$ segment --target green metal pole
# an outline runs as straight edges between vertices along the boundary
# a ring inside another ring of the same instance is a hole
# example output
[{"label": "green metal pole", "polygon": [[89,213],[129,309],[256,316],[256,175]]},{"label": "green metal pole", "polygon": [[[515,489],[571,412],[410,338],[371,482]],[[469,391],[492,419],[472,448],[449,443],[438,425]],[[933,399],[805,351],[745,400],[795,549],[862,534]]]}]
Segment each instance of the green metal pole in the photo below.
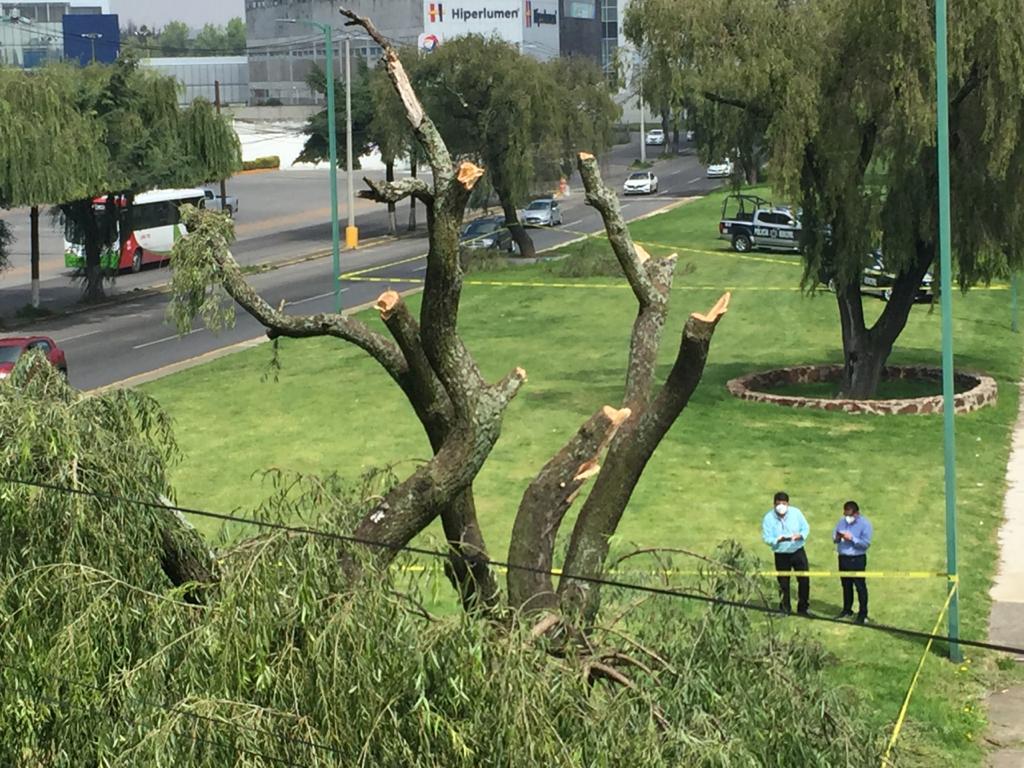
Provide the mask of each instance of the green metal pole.
[{"label": "green metal pole", "polygon": [[[942,348],[945,487],[948,590],[954,589],[958,572],[957,559],[956,482],[955,457],[954,366],[952,329],[951,242],[949,140],[949,108],[947,58],[947,0],[936,0],[935,11],[936,33],[937,133],[939,190],[939,227]],[[958,588],[950,602],[948,614],[948,635],[955,640],[949,646],[950,659],[955,662],[962,661],[962,651],[956,640],[959,636]]]},{"label": "green metal pole", "polygon": [[330,191],[332,234],[332,258],[334,309],[336,313],[341,313],[340,270],[340,227],[338,211],[337,170],[337,146],[334,79],[333,29],[329,26],[316,24],[324,33],[326,48],[326,80],[328,123],[328,133],[330,176]]}]

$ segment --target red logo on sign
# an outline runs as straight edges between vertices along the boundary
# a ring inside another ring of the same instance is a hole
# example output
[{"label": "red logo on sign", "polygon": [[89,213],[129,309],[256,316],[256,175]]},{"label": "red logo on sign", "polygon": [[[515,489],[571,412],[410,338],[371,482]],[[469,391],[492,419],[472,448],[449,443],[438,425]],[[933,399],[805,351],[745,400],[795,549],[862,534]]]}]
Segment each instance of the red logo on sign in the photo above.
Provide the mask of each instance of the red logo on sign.
[{"label": "red logo on sign", "polygon": [[430,23],[443,22],[443,3],[430,3],[428,12]]},{"label": "red logo on sign", "polygon": [[527,28],[532,27],[532,5],[531,0],[525,0],[525,25]]}]

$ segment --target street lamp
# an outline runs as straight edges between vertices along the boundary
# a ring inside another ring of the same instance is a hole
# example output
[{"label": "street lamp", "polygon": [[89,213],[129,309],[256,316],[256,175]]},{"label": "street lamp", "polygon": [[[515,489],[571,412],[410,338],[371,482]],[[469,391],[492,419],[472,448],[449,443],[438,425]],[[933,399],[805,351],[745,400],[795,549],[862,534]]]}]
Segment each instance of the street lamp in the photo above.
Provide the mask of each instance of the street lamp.
[{"label": "street lamp", "polygon": [[935,14],[937,113],[937,132],[941,314],[942,343],[944,447],[944,477],[946,521],[948,590],[957,590],[949,597],[948,620],[949,636],[953,639],[949,647],[950,660],[959,663],[962,659],[962,651],[957,641],[959,634],[956,495],[953,365],[951,262],[950,172],[949,159],[949,108],[947,54],[947,0],[935,0]]},{"label": "street lamp", "polygon": [[[281,23],[297,24],[302,23],[316,28],[324,34],[325,42],[328,133],[330,193],[332,233],[332,258],[334,309],[336,313],[341,313],[340,268],[340,227],[338,215],[337,174],[337,149],[335,103],[334,72],[333,30],[331,26],[310,20],[284,19],[276,19]],[[351,222],[352,214],[352,202],[349,198],[349,217]],[[349,159],[348,173],[351,178],[351,159]],[[347,155],[351,156],[350,148]]]},{"label": "street lamp", "polygon": [[96,63],[96,40],[103,37],[102,33],[92,32],[82,33],[82,37],[91,40],[91,50],[92,52],[91,57],[92,63]]},{"label": "street lamp", "polygon": [[643,87],[644,63],[642,50],[638,49],[637,51],[639,66],[638,100],[640,112],[640,140],[641,164],[646,164],[646,147],[645,122],[643,94]]}]

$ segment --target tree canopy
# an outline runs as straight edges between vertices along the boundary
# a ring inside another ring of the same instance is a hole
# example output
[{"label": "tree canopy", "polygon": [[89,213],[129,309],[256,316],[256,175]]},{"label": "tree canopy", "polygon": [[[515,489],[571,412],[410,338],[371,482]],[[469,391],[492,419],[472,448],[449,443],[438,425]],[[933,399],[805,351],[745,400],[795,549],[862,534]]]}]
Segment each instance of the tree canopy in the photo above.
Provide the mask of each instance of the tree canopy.
[{"label": "tree canopy", "polygon": [[130,23],[122,32],[122,49],[138,57],[153,56],[177,57],[184,56],[243,56],[246,51],[246,31],[244,19],[235,16],[223,26],[211,24],[204,25],[193,38],[189,26],[181,21],[169,21],[162,29],[152,30],[144,26],[138,27]]},{"label": "tree canopy", "polygon": [[[823,264],[836,272],[846,368],[844,392],[860,397],[875,392],[882,368],[907,320],[920,279],[935,265],[937,248],[937,179],[933,3],[923,0],[894,4],[886,0],[799,2],[695,0],[684,4],[663,0],[639,0],[629,9],[651,45],[669,58],[699,103],[729,118],[709,121],[703,142],[742,146],[742,135],[764,136],[775,191],[802,205],[807,286],[815,284]],[[1014,0],[983,0],[977,4],[951,6],[949,81],[954,253],[957,279],[962,288],[1007,275],[1022,263],[1021,232],[1024,225],[1024,93],[1019,86],[1024,74],[1024,18]],[[868,326],[857,285],[866,254],[875,245],[883,248],[886,266],[899,275],[892,296],[877,322]]]}]

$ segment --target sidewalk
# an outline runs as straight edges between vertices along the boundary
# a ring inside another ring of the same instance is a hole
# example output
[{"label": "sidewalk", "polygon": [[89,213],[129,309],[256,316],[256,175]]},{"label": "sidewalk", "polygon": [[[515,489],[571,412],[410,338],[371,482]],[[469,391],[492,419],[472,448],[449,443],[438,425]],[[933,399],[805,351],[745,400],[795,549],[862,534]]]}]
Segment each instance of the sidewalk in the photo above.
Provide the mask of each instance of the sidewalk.
[{"label": "sidewalk", "polygon": [[[1012,447],[1007,469],[1007,489],[1004,506],[1005,519],[999,534],[1000,554],[998,569],[990,594],[993,601],[990,618],[989,636],[992,642],[1024,648],[1024,387],[1022,387],[1021,408],[1015,428]],[[991,693],[988,699],[990,728],[987,740],[999,746],[989,755],[989,768],[1024,768],[1024,684]]]}]

